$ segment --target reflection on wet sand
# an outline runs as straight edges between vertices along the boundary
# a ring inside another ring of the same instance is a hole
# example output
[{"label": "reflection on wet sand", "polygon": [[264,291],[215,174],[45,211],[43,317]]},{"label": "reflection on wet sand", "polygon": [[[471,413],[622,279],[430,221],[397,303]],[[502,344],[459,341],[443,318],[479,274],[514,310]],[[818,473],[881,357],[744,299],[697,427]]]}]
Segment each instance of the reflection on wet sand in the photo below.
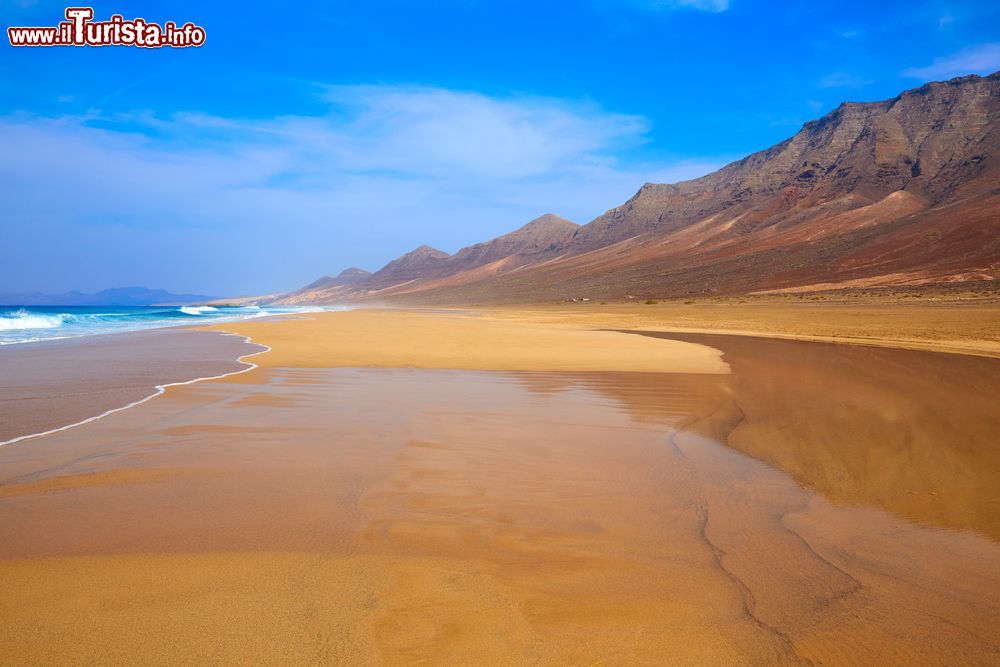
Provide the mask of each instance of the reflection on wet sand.
[{"label": "reflection on wet sand", "polygon": [[939,353],[719,335],[647,333],[643,335],[696,342],[721,349],[734,372],[732,388],[740,423],[725,439],[730,446],[791,473],[797,481],[835,502],[881,507],[905,518],[949,528],[974,530],[1000,541],[1000,360]]},{"label": "reflection on wet sand", "polygon": [[748,424],[735,409],[742,391],[725,375],[361,370],[262,369],[228,380],[177,388],[156,401],[31,446],[0,449],[0,645],[9,664],[116,662],[331,663],[572,664],[989,664],[1000,660],[994,620],[1000,615],[1000,544],[981,536],[912,523],[876,508],[831,503],[779,470],[711,439]]}]

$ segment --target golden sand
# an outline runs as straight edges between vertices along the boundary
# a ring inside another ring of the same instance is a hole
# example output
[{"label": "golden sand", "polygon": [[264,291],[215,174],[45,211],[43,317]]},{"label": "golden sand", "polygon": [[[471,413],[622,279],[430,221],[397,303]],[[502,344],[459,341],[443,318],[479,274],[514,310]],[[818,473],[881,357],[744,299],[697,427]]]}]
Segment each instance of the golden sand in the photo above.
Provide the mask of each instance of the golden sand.
[{"label": "golden sand", "polygon": [[491,317],[455,313],[413,312],[386,310],[357,310],[320,314],[274,322],[261,320],[222,324],[210,328],[235,332],[272,347],[273,351],[254,360],[263,367],[333,367],[440,368],[484,370],[589,371],[721,373],[729,372],[717,349],[676,341],[649,341],[610,331],[587,330],[574,325],[564,326],[506,321]]},{"label": "golden sand", "polygon": [[[252,373],[168,390],[155,400],[83,427],[0,451],[0,664],[691,664],[994,664],[1000,660],[1000,543],[990,537],[996,487],[989,468],[996,459],[994,414],[972,396],[993,386],[989,367],[966,367],[961,357],[856,349],[834,358],[824,346],[744,339],[735,346],[707,339],[676,342],[598,331],[576,339],[571,325],[529,323],[385,311],[233,325],[275,348]],[[704,373],[596,372],[357,368],[336,366],[466,364],[479,369],[518,361],[503,345],[542,340],[564,365],[612,362],[615,349],[639,350],[666,366],[650,346],[664,345],[677,360],[694,353]],[[936,385],[958,407],[959,425],[932,411]],[[377,328],[407,324],[411,343],[374,349],[392,337]],[[901,502],[912,489],[927,497],[962,491],[943,503]],[[734,375],[705,352],[713,343],[726,350]],[[587,353],[561,351],[559,342],[586,340]],[[943,471],[938,449],[957,462]],[[881,382],[896,367],[911,371]]]},{"label": "golden sand", "polygon": [[715,333],[845,343],[861,345],[926,350],[984,356],[1000,357],[1000,305],[994,302],[976,303],[912,303],[893,301],[876,303],[844,301],[832,303],[803,302],[761,297],[745,299],[670,301],[652,304],[572,304],[479,309],[480,315],[514,323],[572,326],[584,329],[632,329],[700,333]]}]

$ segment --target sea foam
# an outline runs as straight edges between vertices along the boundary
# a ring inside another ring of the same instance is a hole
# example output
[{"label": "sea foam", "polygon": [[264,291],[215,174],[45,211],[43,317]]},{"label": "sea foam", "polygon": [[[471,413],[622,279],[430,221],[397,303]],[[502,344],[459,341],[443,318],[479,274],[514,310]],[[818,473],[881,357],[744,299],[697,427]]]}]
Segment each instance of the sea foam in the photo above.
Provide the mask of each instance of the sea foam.
[{"label": "sea foam", "polygon": [[286,306],[150,306],[27,306],[14,305],[0,308],[0,345],[36,342],[42,340],[114,333],[172,326],[244,320],[272,316],[315,312],[325,309],[320,307]]},{"label": "sea foam", "polygon": [[198,315],[203,314],[209,312],[213,312],[218,310],[217,308],[210,306],[184,306],[180,308],[180,312],[190,315]]},{"label": "sea foam", "polygon": [[15,311],[6,313],[0,316],[0,331],[26,330],[29,329],[51,329],[61,327],[64,321],[63,314],[53,315],[46,315],[34,313],[30,313],[22,309]]}]

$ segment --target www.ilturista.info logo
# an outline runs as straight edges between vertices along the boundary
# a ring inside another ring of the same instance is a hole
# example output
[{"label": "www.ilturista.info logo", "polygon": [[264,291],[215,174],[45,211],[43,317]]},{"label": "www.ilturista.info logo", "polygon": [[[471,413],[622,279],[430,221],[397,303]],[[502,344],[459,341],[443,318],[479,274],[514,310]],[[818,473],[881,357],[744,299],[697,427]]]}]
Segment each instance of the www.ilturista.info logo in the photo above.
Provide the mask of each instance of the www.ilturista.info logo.
[{"label": "www.ilturista.info logo", "polygon": [[172,47],[180,48],[201,46],[206,41],[205,29],[190,22],[180,26],[170,20],[161,26],[141,18],[125,20],[122,15],[115,14],[107,21],[93,21],[94,11],[89,7],[70,7],[65,10],[66,20],[53,27],[8,27],[7,32],[12,47],[96,46],[133,46],[147,48]]}]

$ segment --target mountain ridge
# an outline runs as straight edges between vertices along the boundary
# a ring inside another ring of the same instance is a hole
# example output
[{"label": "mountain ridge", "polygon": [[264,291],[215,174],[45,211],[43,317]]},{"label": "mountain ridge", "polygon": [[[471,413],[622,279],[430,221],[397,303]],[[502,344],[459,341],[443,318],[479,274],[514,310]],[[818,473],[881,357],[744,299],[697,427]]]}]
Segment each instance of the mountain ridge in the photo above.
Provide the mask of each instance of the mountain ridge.
[{"label": "mountain ridge", "polygon": [[938,283],[1000,279],[1000,183],[998,124],[1000,117],[1000,72],[984,77],[972,75],[923,85],[878,102],[845,102],[821,118],[805,123],[793,136],[699,178],[672,184],[644,184],[630,199],[582,226],[556,225],[552,240],[530,250],[508,242],[543,216],[511,233],[462,249],[453,255],[423,247],[392,261],[369,278],[334,296],[299,293],[295,299],[443,303],[555,300],[577,297],[678,296],[800,290],[816,287]]}]

